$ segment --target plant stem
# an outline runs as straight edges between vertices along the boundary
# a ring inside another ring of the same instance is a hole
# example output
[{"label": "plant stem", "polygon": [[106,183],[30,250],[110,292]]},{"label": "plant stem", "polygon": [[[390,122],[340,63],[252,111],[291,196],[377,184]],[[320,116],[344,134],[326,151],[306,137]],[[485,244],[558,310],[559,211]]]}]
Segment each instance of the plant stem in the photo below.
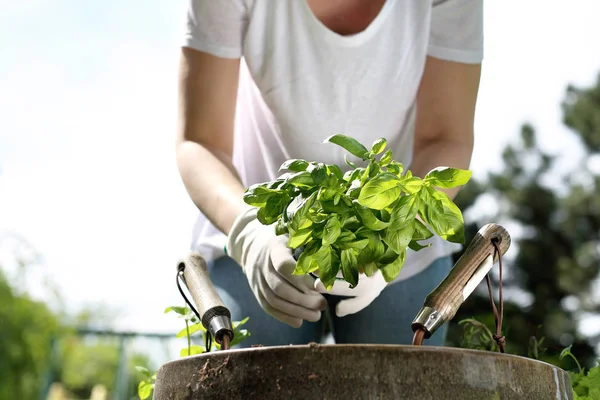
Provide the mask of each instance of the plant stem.
[{"label": "plant stem", "polygon": [[188,347],[188,356],[191,356],[191,340],[189,330],[189,323],[187,319],[185,320],[186,324],[187,337]]},{"label": "plant stem", "polygon": [[567,353],[575,362],[579,370],[580,374],[583,374],[583,370],[579,362],[575,356],[569,352],[570,353]]}]

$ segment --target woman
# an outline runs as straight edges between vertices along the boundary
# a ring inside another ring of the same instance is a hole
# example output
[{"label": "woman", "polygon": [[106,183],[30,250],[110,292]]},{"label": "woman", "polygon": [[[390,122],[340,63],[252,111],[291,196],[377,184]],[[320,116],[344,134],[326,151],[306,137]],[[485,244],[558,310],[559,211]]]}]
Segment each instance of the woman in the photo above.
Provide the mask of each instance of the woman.
[{"label": "woman", "polygon": [[[358,287],[350,291],[345,283],[335,284],[330,294],[308,276],[292,276],[295,262],[283,236],[276,236],[273,227],[259,224],[255,211],[242,201],[243,190],[251,184],[273,180],[279,175],[278,168],[286,159],[299,158],[343,165],[344,151],[320,142],[333,133],[343,133],[368,145],[381,136],[386,138],[395,158],[420,177],[439,165],[468,169],[473,147],[473,125],[483,51],[483,0],[190,0],[180,68],[179,125],[176,152],[180,173],[188,193],[201,212],[193,234],[193,249],[207,258],[212,278],[235,321],[250,316],[247,326],[253,336],[243,343],[270,345],[303,344],[320,340],[324,325],[322,314],[327,310],[336,343],[408,344],[412,337],[410,325],[428,293],[436,287],[452,266],[450,255],[456,249],[436,236],[431,247],[410,253],[397,280],[387,285],[379,273],[369,279],[362,275]],[[440,346],[445,340],[445,329],[440,330],[426,343]],[[458,189],[446,191],[453,198]]]}]

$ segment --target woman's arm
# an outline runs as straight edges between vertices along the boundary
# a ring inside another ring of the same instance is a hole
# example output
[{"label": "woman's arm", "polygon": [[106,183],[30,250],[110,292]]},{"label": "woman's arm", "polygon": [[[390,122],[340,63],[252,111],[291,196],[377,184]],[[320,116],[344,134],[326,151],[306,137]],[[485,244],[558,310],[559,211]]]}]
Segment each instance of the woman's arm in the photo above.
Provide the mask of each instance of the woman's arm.
[{"label": "woman's arm", "polygon": [[[475,108],[479,86],[481,68],[481,64],[470,64],[454,62],[428,57],[417,97],[417,110],[413,159],[410,169],[414,175],[422,177],[433,168],[444,166],[463,169],[469,168],[474,142],[474,120]],[[459,188],[443,189],[452,199],[458,192]]]},{"label": "woman's arm", "polygon": [[246,206],[242,199],[244,189],[232,163],[234,118],[236,105],[240,60],[221,58],[189,48],[183,48],[180,62],[178,129],[176,143],[176,155],[178,167],[184,184],[193,202],[213,224],[224,233],[228,234],[234,219]]}]

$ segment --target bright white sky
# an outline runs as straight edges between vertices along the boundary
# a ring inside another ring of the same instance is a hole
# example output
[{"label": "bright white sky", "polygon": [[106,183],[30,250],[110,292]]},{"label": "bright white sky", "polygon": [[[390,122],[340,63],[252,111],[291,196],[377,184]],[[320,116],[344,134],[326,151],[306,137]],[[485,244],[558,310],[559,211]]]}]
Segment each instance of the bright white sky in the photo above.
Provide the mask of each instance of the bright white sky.
[{"label": "bright white sky", "polygon": [[[0,1],[0,232],[16,232],[24,236],[43,256],[43,264],[35,270],[50,276],[58,285],[69,309],[100,302],[123,310],[113,321],[119,329],[172,332],[180,327],[180,321],[161,313],[167,305],[183,303],[174,284],[175,262],[187,249],[195,211],[180,181],[174,160],[173,137],[176,120],[176,82],[180,33],[184,22],[185,1],[143,0],[87,2],[71,0]],[[505,0],[486,2],[485,23],[486,54],[476,121],[476,147],[472,167],[477,177],[500,163],[499,146],[513,139],[523,121],[531,121],[540,132],[543,147],[554,152],[577,152],[562,125],[559,105],[567,84],[590,85],[600,70],[600,56],[595,39],[600,37],[600,2],[594,0],[563,2]],[[30,289],[37,296],[44,292],[33,280]]]}]

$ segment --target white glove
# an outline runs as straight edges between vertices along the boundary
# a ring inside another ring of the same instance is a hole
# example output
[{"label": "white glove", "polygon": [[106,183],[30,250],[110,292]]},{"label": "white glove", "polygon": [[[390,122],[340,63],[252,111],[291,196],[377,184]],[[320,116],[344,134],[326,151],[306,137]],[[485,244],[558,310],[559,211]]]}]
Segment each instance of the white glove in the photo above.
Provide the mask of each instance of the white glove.
[{"label": "white glove", "polygon": [[356,313],[364,309],[374,301],[388,284],[382,275],[379,270],[370,277],[364,274],[359,274],[359,283],[355,288],[351,289],[348,282],[338,278],[329,292],[319,278],[314,281],[315,289],[321,293],[326,293],[339,296],[348,296],[352,298],[341,300],[336,307],[336,316],[341,317]]},{"label": "white glove", "polygon": [[300,327],[303,320],[315,322],[321,318],[321,311],[328,307],[325,297],[314,289],[314,278],[308,275],[291,275],[297,265],[291,251],[287,246],[287,235],[276,236],[274,225],[266,226],[260,223],[256,217],[258,209],[254,208],[248,208],[237,217],[228,236],[227,251],[229,256],[235,260],[242,268],[249,282],[251,289],[262,308],[269,314],[278,320],[294,327]]}]

